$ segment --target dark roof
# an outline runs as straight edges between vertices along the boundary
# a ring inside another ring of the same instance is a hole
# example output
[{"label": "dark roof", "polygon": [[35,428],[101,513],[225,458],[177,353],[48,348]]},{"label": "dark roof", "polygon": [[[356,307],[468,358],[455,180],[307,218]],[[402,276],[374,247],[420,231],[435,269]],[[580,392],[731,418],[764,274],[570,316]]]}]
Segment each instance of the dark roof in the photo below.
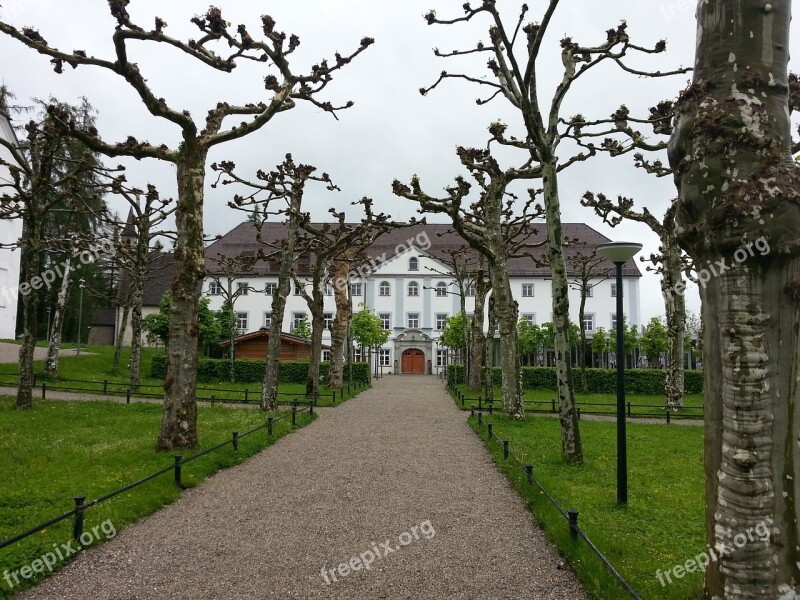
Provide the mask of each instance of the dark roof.
[{"label": "dark roof", "polygon": [[[162,297],[169,290],[176,273],[174,257],[172,253],[161,253],[153,252],[150,256],[148,267],[148,272],[145,277],[143,295],[143,306],[158,306]],[[122,304],[128,292],[130,282],[127,270],[123,270],[120,281],[117,298],[118,304]]]},{"label": "dark roof", "polygon": [[92,327],[103,326],[115,326],[116,322],[115,316],[116,312],[114,308],[99,308],[92,311],[91,325]]},{"label": "dark roof", "polygon": [[[410,239],[419,240],[424,243],[426,238],[430,240],[431,246],[425,253],[435,259],[446,256],[446,251],[466,246],[464,241],[448,224],[417,224],[412,226],[392,230],[380,236],[367,252],[368,257],[390,259],[397,253],[398,247],[402,251]],[[257,230],[250,221],[241,224],[206,248],[206,267],[209,273],[220,273],[215,258],[220,255],[231,258],[256,255],[260,249],[267,251],[257,240]],[[576,242],[565,246],[566,259],[580,252],[588,254],[598,245],[612,241],[584,223],[563,223],[562,228],[563,239]],[[546,247],[542,245],[531,250],[536,260],[529,257],[508,260],[509,273],[513,276],[528,276],[549,277],[551,272],[546,259]],[[286,239],[287,231],[284,223],[264,223],[261,232],[262,238],[278,241]],[[263,275],[279,271],[277,261],[261,261],[243,274]],[[636,261],[632,259],[624,265],[623,274],[628,277],[642,277]],[[530,240],[531,244],[545,242],[547,227],[542,223]],[[607,261],[597,270],[613,272],[614,265]],[[568,273],[574,275],[568,261]]]},{"label": "dark roof", "polygon": [[[252,339],[269,338],[269,329],[264,327],[260,328],[260,329],[234,338],[234,343],[235,345]],[[311,345],[310,341],[302,337],[290,333],[282,332],[280,340],[295,344],[304,345]],[[219,345],[227,345],[230,340],[222,340]],[[331,347],[323,344],[321,349],[329,349]]]}]

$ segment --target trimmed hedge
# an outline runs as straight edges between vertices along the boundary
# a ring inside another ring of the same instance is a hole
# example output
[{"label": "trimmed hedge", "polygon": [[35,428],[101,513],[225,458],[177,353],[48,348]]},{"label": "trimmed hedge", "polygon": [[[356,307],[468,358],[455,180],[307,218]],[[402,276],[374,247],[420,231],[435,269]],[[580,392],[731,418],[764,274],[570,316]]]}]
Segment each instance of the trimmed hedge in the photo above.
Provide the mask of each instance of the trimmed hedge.
[{"label": "trimmed hedge", "polygon": [[[664,393],[666,372],[660,369],[625,369],[626,392],[635,394],[660,395]],[[523,389],[536,389],[557,390],[555,371],[554,367],[521,367]],[[589,393],[603,393],[612,394],[616,392],[616,369],[586,368],[587,385]],[[703,394],[703,372],[696,370],[685,370],[684,390],[686,394]],[[448,365],[447,370],[447,380],[452,384],[465,382],[464,369],[463,365]],[[495,385],[500,385],[502,376],[500,367],[493,367],[493,378]],[[582,372],[576,367],[573,371],[573,379],[578,390]]]},{"label": "trimmed hedge", "polygon": [[[213,383],[222,382],[229,380],[229,361],[225,359],[213,359],[203,358],[198,360],[198,371],[197,382]],[[265,361],[251,360],[236,360],[235,365],[236,382],[245,383],[262,383],[265,370]],[[308,362],[296,361],[284,361],[279,364],[279,383],[306,383],[308,375]],[[166,355],[155,355],[152,359],[150,371],[150,377],[157,379],[166,379]],[[370,380],[369,364],[365,363],[353,363],[353,381],[369,384]],[[329,369],[329,363],[323,362],[320,366],[320,373],[322,377],[326,377]],[[349,377],[349,366],[345,363],[344,370],[345,382]]]}]

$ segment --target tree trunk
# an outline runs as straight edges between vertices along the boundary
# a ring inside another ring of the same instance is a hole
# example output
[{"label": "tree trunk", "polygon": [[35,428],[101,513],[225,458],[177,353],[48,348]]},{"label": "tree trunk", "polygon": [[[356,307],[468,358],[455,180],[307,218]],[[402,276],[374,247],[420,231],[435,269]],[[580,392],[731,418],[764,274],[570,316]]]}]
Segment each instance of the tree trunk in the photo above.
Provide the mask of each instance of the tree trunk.
[{"label": "tree trunk", "polygon": [[122,349],[124,341],[124,337],[127,327],[130,310],[130,292],[123,306],[123,314],[119,325],[119,329],[117,332],[112,370],[117,373],[120,365]]},{"label": "tree trunk", "polygon": [[69,286],[71,279],[71,263],[73,256],[69,253],[63,265],[63,269],[62,280],[57,297],[52,323],[50,339],[47,356],[45,362],[45,371],[48,376],[54,377],[58,377],[58,370],[59,354],[62,334],[64,311],[69,291]]},{"label": "tree trunk", "polygon": [[299,220],[302,198],[302,190],[294,190],[291,195],[290,206],[287,221],[287,237],[282,251],[277,291],[273,298],[272,309],[272,316],[264,381],[262,388],[261,409],[265,411],[276,411],[278,407],[278,383],[282,327],[287,299],[291,291],[292,270],[299,225]]},{"label": "tree trunk", "polygon": [[197,430],[196,379],[198,355],[198,307],[205,272],[203,208],[206,150],[198,146],[195,141],[187,138],[183,143],[181,159],[177,165],[178,197],[176,216],[177,237],[174,255],[176,270],[176,275],[171,287],[169,338],[167,346],[167,373],[165,384],[164,415],[156,449],[165,450],[196,447],[198,440]]},{"label": "tree trunk", "polygon": [[796,234],[800,229],[800,168],[792,161],[788,82],[790,0],[709,0],[698,5],[698,41],[693,85],[684,93],[678,107],[678,120],[670,148],[670,162],[678,174],[679,199],[676,218],[679,241],[702,270],[705,420],[706,532],[708,544],[726,549],[706,570],[705,597],[723,600],[795,598],[800,590],[800,532],[798,528],[798,488],[800,481],[797,440],[800,429],[797,382],[800,377],[800,350],[797,332],[800,325],[800,266]]},{"label": "tree trunk", "polygon": [[324,331],[325,322],[324,315],[324,302],[323,287],[324,283],[320,280],[319,284],[315,281],[311,297],[312,302],[308,304],[312,316],[311,323],[312,327],[311,350],[306,388],[306,398],[317,398],[319,391],[320,369],[322,346],[322,339]]},{"label": "tree trunk", "polygon": [[347,287],[347,277],[349,270],[349,264],[347,260],[336,260],[333,265],[333,286],[336,311],[331,330],[331,359],[328,384],[331,389],[340,389],[343,385],[343,369],[346,339],[347,341],[351,305],[349,299]]},{"label": "tree trunk", "polygon": [[680,250],[671,231],[662,239],[663,257],[661,287],[665,303],[668,341],[668,359],[665,384],[666,408],[674,410],[682,409],[684,405],[684,349],[686,330],[686,313],[685,298],[683,293],[675,293],[677,285],[681,284],[683,280],[682,275]]},{"label": "tree trunk", "polygon": [[[16,409],[31,409],[33,405],[33,390],[35,377],[33,367],[34,352],[36,342],[38,295],[35,290],[31,290],[26,294],[22,294],[23,312],[23,330],[19,358],[19,378],[16,402]],[[38,276],[41,270],[41,227],[38,215],[34,215],[34,207],[30,207],[23,225],[21,265],[22,269],[22,280],[28,284],[34,276]]]},{"label": "tree trunk", "polygon": [[556,166],[551,162],[542,162],[546,219],[548,231],[547,253],[552,275],[552,295],[555,362],[558,395],[563,457],[570,463],[579,464],[583,462],[583,452],[575,401],[569,338],[569,310],[568,283],[563,251],[563,241]]},{"label": "tree trunk", "polygon": [[129,366],[130,384],[133,391],[137,390],[141,380],[142,323],[142,312],[145,264],[147,260],[147,241],[145,241],[144,257],[137,256],[136,263],[131,270],[130,283],[131,287],[129,296],[131,327],[132,331],[131,350]]},{"label": "tree trunk", "polygon": [[481,258],[480,266],[476,275],[475,286],[475,298],[474,313],[472,327],[472,356],[468,378],[468,386],[471,391],[479,391],[481,388],[481,374],[484,364],[484,347],[486,344],[486,339],[484,333],[484,315],[486,296],[490,287],[489,281],[484,278],[483,263],[483,258]]},{"label": "tree trunk", "polygon": [[[521,371],[519,359],[518,336],[518,306],[512,295],[505,261],[501,260],[491,266],[490,273],[492,280],[494,311],[499,324],[500,341],[501,387],[504,409],[507,416],[514,419],[524,419],[524,407],[522,394]],[[489,373],[491,383],[491,373]]]}]

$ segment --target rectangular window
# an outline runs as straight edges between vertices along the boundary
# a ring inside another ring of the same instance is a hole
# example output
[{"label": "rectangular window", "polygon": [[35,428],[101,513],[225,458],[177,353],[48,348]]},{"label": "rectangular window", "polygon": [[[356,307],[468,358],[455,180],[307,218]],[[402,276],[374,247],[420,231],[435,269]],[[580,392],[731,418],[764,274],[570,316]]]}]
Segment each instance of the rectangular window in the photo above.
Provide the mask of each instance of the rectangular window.
[{"label": "rectangular window", "polygon": [[522,287],[522,296],[525,297],[534,297],[534,284],[523,284]]},{"label": "rectangular window", "polygon": [[264,312],[263,315],[263,327],[267,327],[267,328],[271,326],[272,316],[272,312]]},{"label": "rectangular window", "polygon": [[466,294],[468,297],[472,297],[476,296],[476,286],[474,282],[470,283],[467,287]]},{"label": "rectangular window", "polygon": [[585,291],[585,297],[588,298],[594,297],[593,296],[593,286],[589,287],[587,287]]},{"label": "rectangular window", "polygon": [[351,283],[351,295],[354,296],[362,296],[362,283],[358,282],[360,283]]},{"label": "rectangular window", "polygon": [[617,287],[616,283],[611,283],[611,297],[617,298]]},{"label": "rectangular window", "polygon": [[294,291],[294,295],[296,296],[300,296],[301,294],[301,288],[295,282]]},{"label": "rectangular window", "polygon": [[419,313],[408,313],[408,329],[415,329],[419,328]]},{"label": "rectangular window", "polygon": [[584,330],[587,332],[591,332],[595,330],[595,318],[594,314],[585,314],[584,317]]},{"label": "rectangular window", "polygon": [[353,349],[353,361],[356,362],[362,362],[362,348],[358,347]]},{"label": "rectangular window", "polygon": [[439,297],[446,297],[448,294],[447,284],[443,282],[439,282],[436,286],[436,296]]},{"label": "rectangular window", "polygon": [[440,331],[444,330],[447,324],[448,314],[444,313],[437,313],[436,316],[436,329]]},{"label": "rectangular window", "polygon": [[237,329],[241,331],[246,331],[248,328],[248,312],[236,312],[237,324]]},{"label": "rectangular window", "polygon": [[293,329],[297,329],[300,325],[302,321],[306,318],[306,313],[302,312],[296,312],[294,313],[293,314]]},{"label": "rectangular window", "polygon": [[331,352],[330,350],[323,350],[322,354],[322,358],[323,362],[330,362],[332,357]]},{"label": "rectangular window", "polygon": [[278,287],[277,283],[266,283],[265,286],[265,294],[269,296],[273,296],[277,291]]},{"label": "rectangular window", "polygon": [[381,325],[383,330],[391,330],[391,313],[379,313],[379,317],[381,320]]},{"label": "rectangular window", "polygon": [[391,365],[390,358],[390,350],[381,348],[380,350],[379,359],[380,360],[379,365],[383,367],[387,367]]},{"label": "rectangular window", "polygon": [[209,295],[214,296],[218,296],[222,294],[222,287],[219,281],[211,281],[209,287]]},{"label": "rectangular window", "polygon": [[328,283],[326,283],[324,289],[324,295],[327,296],[333,296],[334,292],[332,284]]},{"label": "rectangular window", "polygon": [[333,313],[327,312],[325,313],[324,314],[324,328],[329,330],[332,328],[333,320]]},{"label": "rectangular window", "polygon": [[535,314],[524,314],[521,316],[522,320],[526,321],[531,326],[535,324]]},{"label": "rectangular window", "polygon": [[436,367],[443,367],[447,365],[447,350],[437,350],[436,357],[437,362],[436,363]]},{"label": "rectangular window", "polygon": [[240,296],[248,295],[250,284],[249,286],[249,282],[238,282],[237,285],[237,291]]}]

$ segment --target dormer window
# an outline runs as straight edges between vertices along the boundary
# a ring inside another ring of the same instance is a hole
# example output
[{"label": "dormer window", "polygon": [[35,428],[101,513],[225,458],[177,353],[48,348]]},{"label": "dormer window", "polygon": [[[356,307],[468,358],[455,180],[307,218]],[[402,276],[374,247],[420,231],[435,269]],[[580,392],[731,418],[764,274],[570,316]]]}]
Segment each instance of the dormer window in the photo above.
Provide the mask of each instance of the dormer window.
[{"label": "dormer window", "polygon": [[418,258],[414,257],[414,258],[409,259],[409,271],[418,271],[419,269],[419,263]]}]

